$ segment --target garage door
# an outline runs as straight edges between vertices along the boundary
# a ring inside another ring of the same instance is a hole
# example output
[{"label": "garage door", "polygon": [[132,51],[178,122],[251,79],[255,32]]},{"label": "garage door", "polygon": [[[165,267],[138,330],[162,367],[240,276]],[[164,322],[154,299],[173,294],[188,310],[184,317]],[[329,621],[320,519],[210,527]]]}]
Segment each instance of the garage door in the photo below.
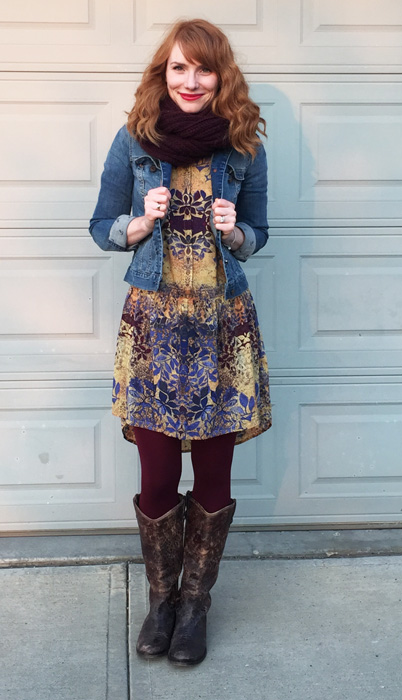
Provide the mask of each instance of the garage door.
[{"label": "garage door", "polygon": [[[99,251],[86,231],[96,198],[103,161],[115,132],[123,124],[142,71],[165,27],[177,17],[203,16],[220,24],[229,36],[270,129],[266,146],[270,165],[270,241],[245,267],[262,324],[271,373],[274,424],[269,433],[236,448],[233,491],[238,501],[235,523],[239,526],[312,526],[400,522],[402,515],[402,369],[402,165],[401,4],[391,0],[259,0],[247,3],[204,1],[201,14],[195,1],[72,0],[64,4],[41,0],[17,0],[0,8],[0,63],[3,70],[0,104],[0,247],[0,372],[0,515],[3,532],[134,527],[131,496],[139,487],[137,453],[121,436],[119,422],[110,415],[110,399],[114,346],[126,286],[122,280],[130,256]],[[184,464],[183,489],[192,485],[189,460]]]}]

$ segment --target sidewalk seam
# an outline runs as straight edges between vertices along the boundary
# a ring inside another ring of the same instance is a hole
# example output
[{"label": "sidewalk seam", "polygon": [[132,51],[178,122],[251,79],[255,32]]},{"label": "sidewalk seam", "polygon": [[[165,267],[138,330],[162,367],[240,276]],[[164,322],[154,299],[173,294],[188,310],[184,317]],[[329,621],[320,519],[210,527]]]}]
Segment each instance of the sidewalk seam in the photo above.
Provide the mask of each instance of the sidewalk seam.
[{"label": "sidewalk seam", "polygon": [[125,578],[126,600],[126,649],[127,671],[127,699],[131,700],[131,675],[130,652],[130,592],[129,587],[130,579],[129,564],[127,561],[125,564]]},{"label": "sidewalk seam", "polygon": [[109,654],[110,632],[110,613],[111,593],[111,589],[112,571],[110,568],[108,579],[108,595],[107,618],[106,643],[106,691],[105,700],[108,700],[109,696]]}]

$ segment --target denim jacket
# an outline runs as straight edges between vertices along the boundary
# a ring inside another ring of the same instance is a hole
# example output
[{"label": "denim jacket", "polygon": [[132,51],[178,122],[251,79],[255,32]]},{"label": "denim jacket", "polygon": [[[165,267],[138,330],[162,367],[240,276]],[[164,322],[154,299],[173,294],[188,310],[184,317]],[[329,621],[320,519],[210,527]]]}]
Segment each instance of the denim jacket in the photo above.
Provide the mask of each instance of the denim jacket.
[{"label": "denim jacket", "polygon": [[[127,228],[132,219],[144,215],[144,198],[149,190],[161,186],[170,187],[172,165],[154,158],[147,154],[124,125],[116,135],[105,162],[98,201],[90,223],[89,231],[97,244],[104,250],[133,251],[133,257],[124,279],[131,285],[147,290],[157,290],[161,281],[163,260],[162,219],[156,219],[153,231],[138,243],[131,246],[127,245]],[[248,289],[248,283],[239,261],[245,262],[251,255],[264,246],[268,238],[267,207],[267,167],[265,149],[261,144],[253,161],[250,155],[244,155],[233,149],[218,151],[212,155],[211,174],[213,199],[223,198],[235,203],[237,218],[236,224],[245,234],[244,244],[234,252],[222,244],[220,233],[213,224],[211,212],[211,227],[216,239],[216,247],[223,260],[226,277],[225,298],[233,298]]]}]

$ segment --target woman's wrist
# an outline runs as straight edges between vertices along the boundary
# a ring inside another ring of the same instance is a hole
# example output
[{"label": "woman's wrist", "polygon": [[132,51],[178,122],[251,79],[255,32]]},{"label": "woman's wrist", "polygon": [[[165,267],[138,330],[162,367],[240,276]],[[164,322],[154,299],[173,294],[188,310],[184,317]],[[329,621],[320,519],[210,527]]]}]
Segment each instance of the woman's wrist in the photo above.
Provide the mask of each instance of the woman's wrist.
[{"label": "woman's wrist", "polygon": [[130,222],[127,228],[127,245],[131,246],[139,242],[150,234],[153,230],[155,222],[148,219],[144,216],[140,216],[142,217],[137,217]]},{"label": "woman's wrist", "polygon": [[229,250],[234,251],[238,250],[243,244],[245,239],[245,236],[243,232],[239,227],[235,226],[231,232],[222,237],[222,242]]}]

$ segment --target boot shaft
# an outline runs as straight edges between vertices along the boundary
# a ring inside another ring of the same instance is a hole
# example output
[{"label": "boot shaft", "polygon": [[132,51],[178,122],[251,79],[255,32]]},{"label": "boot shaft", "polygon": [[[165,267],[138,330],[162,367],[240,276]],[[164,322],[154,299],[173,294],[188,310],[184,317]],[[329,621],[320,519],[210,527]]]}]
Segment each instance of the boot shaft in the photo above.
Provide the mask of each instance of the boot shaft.
[{"label": "boot shaft", "polygon": [[147,577],[150,584],[150,595],[163,595],[174,587],[180,575],[183,559],[183,547],[185,500],[183,496],[179,494],[179,503],[172,509],[157,519],[148,518],[139,508],[139,498],[138,493],[133,500],[137,520],[140,533],[141,545]]},{"label": "boot shaft", "polygon": [[186,523],[183,564],[183,575],[181,585],[181,598],[201,599],[209,597],[208,593],[217,580],[219,568],[231,522],[232,522],[236,506],[236,501],[214,513],[208,513],[188,492],[186,496]]}]

